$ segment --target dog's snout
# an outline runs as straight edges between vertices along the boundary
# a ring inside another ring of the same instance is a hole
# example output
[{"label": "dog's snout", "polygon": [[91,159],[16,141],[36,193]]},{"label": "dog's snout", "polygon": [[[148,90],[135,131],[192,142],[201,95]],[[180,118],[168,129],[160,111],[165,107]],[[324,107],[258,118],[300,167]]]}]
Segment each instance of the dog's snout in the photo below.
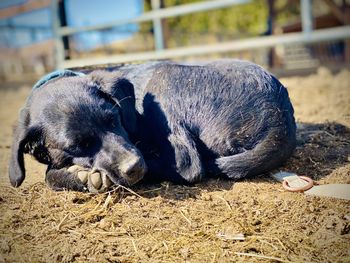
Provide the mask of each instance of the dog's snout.
[{"label": "dog's snout", "polygon": [[134,158],[125,162],[120,166],[120,170],[122,173],[130,178],[135,178],[135,179],[140,176],[143,176],[144,171],[145,167],[144,162],[140,159],[142,158]]}]

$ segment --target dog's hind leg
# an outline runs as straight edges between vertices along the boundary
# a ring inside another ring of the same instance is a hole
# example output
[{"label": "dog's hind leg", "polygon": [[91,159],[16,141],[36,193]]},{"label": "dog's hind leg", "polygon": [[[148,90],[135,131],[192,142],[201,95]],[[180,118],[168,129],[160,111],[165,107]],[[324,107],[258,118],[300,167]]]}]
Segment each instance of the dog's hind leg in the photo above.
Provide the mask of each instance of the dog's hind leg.
[{"label": "dog's hind leg", "polygon": [[244,151],[245,152],[234,155],[217,158],[215,161],[215,165],[218,169],[216,173],[224,174],[231,179],[240,179],[249,176],[253,176],[265,173],[281,165],[291,156],[296,144],[295,137],[291,136],[283,139],[279,138],[280,134],[276,131],[269,134],[259,143],[252,149]]}]

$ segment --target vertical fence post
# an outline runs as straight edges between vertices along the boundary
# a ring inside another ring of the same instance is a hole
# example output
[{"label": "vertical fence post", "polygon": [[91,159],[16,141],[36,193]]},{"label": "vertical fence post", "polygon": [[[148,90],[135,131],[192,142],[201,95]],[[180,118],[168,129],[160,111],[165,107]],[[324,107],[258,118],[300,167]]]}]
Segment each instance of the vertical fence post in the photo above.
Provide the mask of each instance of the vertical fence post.
[{"label": "vertical fence post", "polygon": [[54,47],[55,65],[56,69],[62,69],[64,60],[64,47],[63,43],[62,38],[59,33],[60,24],[58,14],[58,1],[60,0],[51,0],[51,17],[52,29],[54,41]]},{"label": "vertical fence post", "polygon": [[[350,25],[350,5],[344,1],[343,2],[343,8],[344,24],[346,25]],[[346,39],[345,42],[345,52],[344,56],[345,62],[349,63],[350,61],[350,40],[348,39]]]},{"label": "vertical fence post", "polygon": [[[160,18],[154,18],[153,20],[153,24],[154,36],[155,46],[156,50],[160,50],[164,49],[164,42],[162,25],[161,20]],[[160,8],[160,0],[151,0],[152,11],[153,10],[161,9]]]},{"label": "vertical fence post", "polygon": [[303,33],[304,33],[307,35],[309,35],[313,29],[312,7],[312,0],[300,0],[301,10],[302,29]]}]

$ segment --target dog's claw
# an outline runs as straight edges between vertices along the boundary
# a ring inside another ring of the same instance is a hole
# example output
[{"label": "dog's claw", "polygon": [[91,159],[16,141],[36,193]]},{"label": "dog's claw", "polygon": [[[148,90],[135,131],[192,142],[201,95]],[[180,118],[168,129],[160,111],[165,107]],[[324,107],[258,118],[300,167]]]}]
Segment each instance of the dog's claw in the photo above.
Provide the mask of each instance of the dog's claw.
[{"label": "dog's claw", "polygon": [[71,173],[75,173],[81,171],[86,171],[86,168],[82,167],[78,165],[75,165],[71,166],[66,170]]},{"label": "dog's claw", "polygon": [[88,181],[88,172],[86,171],[79,171],[77,174],[78,177],[83,184],[86,184]]},{"label": "dog's claw", "polygon": [[91,182],[92,186],[96,189],[100,189],[102,185],[102,180],[101,176],[103,175],[99,174],[101,173],[95,172],[89,175]]},{"label": "dog's claw", "polygon": [[82,167],[78,165],[73,165],[67,169],[67,171],[73,174],[85,185],[89,192],[94,193],[99,193],[106,192],[113,184],[105,173],[101,171],[99,171],[95,169],[89,170],[86,168]]}]

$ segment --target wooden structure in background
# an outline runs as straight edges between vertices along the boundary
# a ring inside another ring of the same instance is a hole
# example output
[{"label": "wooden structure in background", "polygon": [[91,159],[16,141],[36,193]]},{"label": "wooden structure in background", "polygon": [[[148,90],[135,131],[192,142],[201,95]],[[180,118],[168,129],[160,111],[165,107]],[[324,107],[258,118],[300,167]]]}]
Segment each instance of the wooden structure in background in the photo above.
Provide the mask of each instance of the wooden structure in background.
[{"label": "wooden structure in background", "polygon": [[[166,22],[166,18],[187,15],[193,13],[217,9],[250,2],[250,0],[226,0],[206,1],[169,7],[164,6],[164,0],[148,0],[153,9],[134,18],[114,21],[100,25],[93,25],[76,28],[69,27],[67,24],[64,5],[64,0],[29,0],[22,4],[0,9],[0,19],[6,19],[13,16],[43,8],[51,8],[53,20],[52,26],[55,38],[46,45],[44,54],[55,58],[55,67],[72,67],[93,64],[115,63],[157,59],[165,59],[230,52],[244,52],[248,50],[271,49],[270,58],[270,66],[279,68],[283,63],[282,57],[278,57],[275,47],[295,44],[306,46],[310,43],[316,43],[324,41],[336,41],[345,43],[344,55],[345,61],[350,62],[350,7],[344,0],[341,6],[332,0],[321,0],[329,7],[330,13],[317,17],[312,17],[312,9],[311,0],[300,0],[301,12],[301,21],[276,29],[275,19],[278,14],[296,0],[288,0],[285,6],[278,9],[275,6],[275,0],[266,0],[269,10],[269,28],[264,36],[205,45],[182,47],[171,49],[167,48],[166,37],[168,30]],[[91,57],[83,59],[69,59],[70,51],[69,36],[79,33],[95,30],[103,30],[130,23],[139,23],[153,20],[155,51],[121,54],[115,54],[103,57]],[[38,52],[10,52],[14,55],[29,56]],[[37,45],[39,52],[42,46],[35,44],[22,50],[35,50]],[[54,55],[47,53],[50,48],[55,51]],[[0,53],[8,52],[0,49]]]},{"label": "wooden structure in background", "polygon": [[[350,24],[350,13],[349,4],[346,3],[346,1],[342,1],[341,6],[332,0],[320,0],[328,7],[329,13],[318,16],[313,16],[310,22],[311,29],[315,30],[336,27],[345,26]],[[275,32],[279,31],[276,27],[275,23],[276,17],[278,13],[289,7],[293,2],[292,0],[288,0],[284,6],[278,9],[275,6],[276,0],[267,0],[268,7],[269,13],[269,30],[268,30],[271,35],[285,33],[291,33],[302,32],[304,27],[302,19],[299,21],[283,26],[282,25],[281,32]],[[270,67],[280,67],[282,63],[282,59],[278,57],[276,53],[275,48],[271,48],[269,56]],[[342,60],[348,63],[350,62],[350,41],[345,39],[344,42],[344,52]],[[313,45],[320,50],[322,49],[323,51],[327,49],[327,43],[323,43],[317,44],[317,43]]]},{"label": "wooden structure in background", "polygon": [[[9,80],[23,80],[27,78],[32,79],[34,75],[43,74],[49,70],[52,70],[54,64],[53,57],[54,44],[52,40],[44,41],[36,43],[20,48],[0,48],[0,57],[2,58],[0,62],[0,79]],[[51,0],[29,0],[21,4],[14,5],[0,9],[0,19],[3,20],[9,19],[12,17],[45,8],[49,7],[51,3]],[[34,27],[29,27],[21,26],[20,29],[34,30]],[[11,28],[16,28],[16,26],[11,26]]]},{"label": "wooden structure in background", "polygon": [[29,0],[24,3],[19,5],[15,5],[0,9],[0,19],[4,19],[12,17],[21,14],[33,11],[35,10],[49,7],[51,3],[51,0]]}]

